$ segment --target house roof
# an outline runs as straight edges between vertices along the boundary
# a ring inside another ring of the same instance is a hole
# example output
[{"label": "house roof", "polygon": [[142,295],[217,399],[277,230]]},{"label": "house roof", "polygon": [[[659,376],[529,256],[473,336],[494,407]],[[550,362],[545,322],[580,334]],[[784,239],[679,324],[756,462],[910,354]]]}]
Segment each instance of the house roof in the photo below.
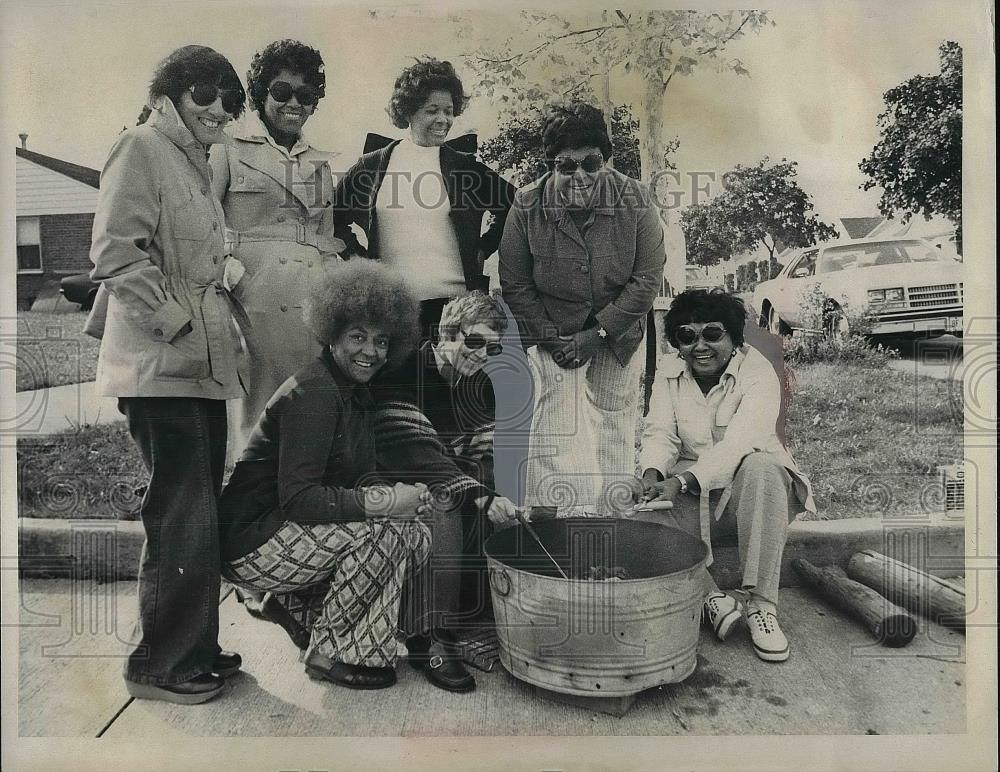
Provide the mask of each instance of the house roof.
[{"label": "house roof", "polygon": [[16,155],[20,157],[96,189],[99,188],[100,171],[21,148],[16,146]]},{"label": "house roof", "polygon": [[874,228],[883,222],[884,218],[880,216],[874,216],[872,217],[844,217],[840,220],[842,224],[847,232],[849,238],[853,239],[862,238],[870,234]]}]

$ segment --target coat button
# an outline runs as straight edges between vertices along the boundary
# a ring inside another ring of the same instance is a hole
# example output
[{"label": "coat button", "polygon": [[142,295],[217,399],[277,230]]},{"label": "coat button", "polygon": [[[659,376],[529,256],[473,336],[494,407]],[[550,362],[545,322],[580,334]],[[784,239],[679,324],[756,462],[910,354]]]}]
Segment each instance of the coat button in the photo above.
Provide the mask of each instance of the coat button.
[{"label": "coat button", "polygon": [[288,310],[288,306],[286,304],[282,304],[280,307],[280,309],[282,312],[286,312]]},{"label": "coat button", "polygon": [[287,258],[285,257],[280,257],[279,259],[279,263],[282,264],[286,264],[287,262]]},{"label": "coat button", "polygon": [[212,258],[214,264],[218,264],[219,260],[219,256],[217,255],[213,255]]},{"label": "coat button", "polygon": [[301,223],[305,223],[305,219],[307,219],[303,216],[301,216],[298,218],[298,222]]},{"label": "coat button", "polygon": [[200,192],[202,196],[207,196],[208,191],[207,188],[203,187]]},{"label": "coat button", "polygon": [[285,222],[286,217],[282,215],[277,217],[277,220],[280,224],[280,222]]},{"label": "coat button", "polygon": [[581,266],[581,272],[585,274],[590,272],[589,271],[589,267],[585,265]]},{"label": "coat button", "polygon": [[156,327],[153,331],[154,336],[157,337],[163,337],[163,333],[162,329]]},{"label": "coat button", "polygon": [[242,184],[245,180],[244,176],[239,176],[238,178],[238,182]]}]

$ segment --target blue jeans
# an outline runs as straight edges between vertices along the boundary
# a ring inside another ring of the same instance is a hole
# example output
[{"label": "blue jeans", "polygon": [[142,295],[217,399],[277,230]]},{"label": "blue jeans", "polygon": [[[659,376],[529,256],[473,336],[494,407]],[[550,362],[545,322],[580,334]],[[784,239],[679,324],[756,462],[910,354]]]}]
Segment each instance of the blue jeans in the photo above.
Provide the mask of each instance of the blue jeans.
[{"label": "blue jeans", "polygon": [[182,682],[213,670],[213,660],[218,652],[218,608],[220,588],[220,552],[216,502],[221,491],[227,438],[226,402],[222,400],[190,398],[131,397],[118,399],[119,410],[126,416],[129,432],[138,447],[151,477],[139,510],[146,536],[139,569],[139,613],[132,639],[139,642],[125,664],[124,675],[128,681],[164,686]]}]

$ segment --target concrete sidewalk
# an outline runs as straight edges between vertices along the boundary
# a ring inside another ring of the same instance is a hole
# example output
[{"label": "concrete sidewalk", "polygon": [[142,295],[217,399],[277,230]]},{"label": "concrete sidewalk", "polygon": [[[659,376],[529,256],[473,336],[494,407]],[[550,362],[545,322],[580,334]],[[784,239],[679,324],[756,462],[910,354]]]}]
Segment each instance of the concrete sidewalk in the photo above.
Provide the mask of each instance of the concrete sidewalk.
[{"label": "concrete sidewalk", "polygon": [[753,654],[746,629],[738,629],[724,645],[702,630],[698,670],[684,682],[642,693],[630,711],[621,717],[552,702],[499,667],[491,673],[476,672],[477,691],[457,696],[434,688],[404,662],[398,665],[399,684],[385,691],[359,692],[308,679],[299,660],[299,653],[276,626],[250,618],[230,595],[221,604],[221,645],[241,652],[245,671],[231,679],[224,695],[202,706],[185,707],[129,699],[119,675],[135,607],[134,582],[98,584],[88,580],[26,580],[21,582],[19,697],[20,736],[101,737],[132,740],[198,736],[352,736],[795,734],[906,734],[965,732],[965,637],[921,619],[918,637],[905,649],[881,648],[862,627],[802,589],[782,590],[782,622],[792,646],[791,660],[777,665],[762,662]]},{"label": "concrete sidewalk", "polygon": [[76,429],[84,425],[104,424],[124,420],[117,408],[117,398],[97,396],[94,381],[16,393],[15,415],[5,415],[0,418],[0,423],[16,425],[16,434],[21,437],[53,434]]}]

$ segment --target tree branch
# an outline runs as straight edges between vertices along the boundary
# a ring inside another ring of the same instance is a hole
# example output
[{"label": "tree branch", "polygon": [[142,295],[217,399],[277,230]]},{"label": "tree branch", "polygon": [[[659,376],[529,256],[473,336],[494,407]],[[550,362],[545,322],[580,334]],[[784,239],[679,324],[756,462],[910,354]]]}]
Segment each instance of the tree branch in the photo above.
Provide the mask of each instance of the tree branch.
[{"label": "tree branch", "polygon": [[752,12],[747,12],[747,14],[733,32],[721,42],[707,49],[699,49],[699,55],[705,56],[715,52],[721,49],[739,34],[744,26],[749,22],[752,17]]},{"label": "tree branch", "polygon": [[515,62],[519,64],[535,56],[544,49],[553,45],[557,42],[565,39],[582,35],[597,33],[592,39],[582,42],[591,43],[598,39],[612,29],[626,29],[625,24],[619,25],[610,24],[581,30],[576,30],[550,37],[535,47],[526,51],[515,54],[507,58],[492,58],[479,56],[475,58],[481,63],[494,65],[511,63]]}]

